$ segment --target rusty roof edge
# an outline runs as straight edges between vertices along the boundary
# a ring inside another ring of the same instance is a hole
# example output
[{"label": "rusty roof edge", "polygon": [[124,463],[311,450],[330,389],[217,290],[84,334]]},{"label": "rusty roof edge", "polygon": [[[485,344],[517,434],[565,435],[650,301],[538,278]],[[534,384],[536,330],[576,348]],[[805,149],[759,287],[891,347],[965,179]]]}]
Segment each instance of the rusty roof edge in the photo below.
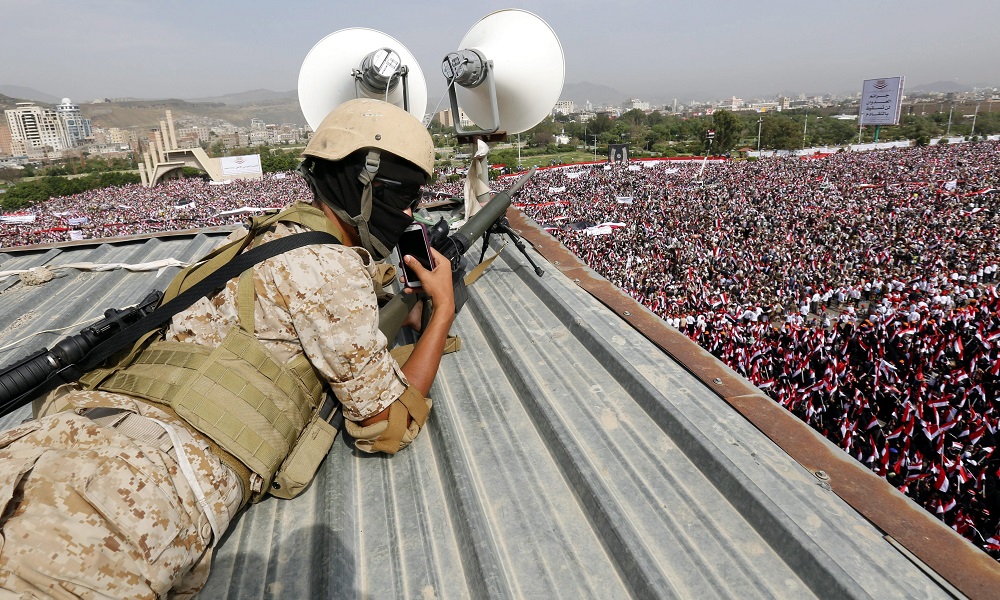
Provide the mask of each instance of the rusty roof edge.
[{"label": "rusty roof edge", "polygon": [[728,403],[797,462],[821,479],[827,477],[832,490],[858,512],[970,598],[990,598],[1000,586],[1000,564],[970,543],[874,473],[832,444],[709,353],[588,267],[557,240],[518,210],[512,208],[506,213],[512,227],[554,266],[652,342]]}]

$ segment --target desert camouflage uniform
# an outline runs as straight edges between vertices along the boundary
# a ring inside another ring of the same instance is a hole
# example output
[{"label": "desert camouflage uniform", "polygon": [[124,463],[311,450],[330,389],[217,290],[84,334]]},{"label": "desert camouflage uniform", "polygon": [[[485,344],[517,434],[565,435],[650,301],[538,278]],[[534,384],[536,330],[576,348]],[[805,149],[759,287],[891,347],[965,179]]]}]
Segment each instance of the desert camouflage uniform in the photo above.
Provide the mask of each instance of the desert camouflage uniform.
[{"label": "desert camouflage uniform", "polygon": [[[77,390],[46,404],[39,419],[0,435],[0,589],[0,600],[10,591],[29,597],[114,597],[147,598],[192,595],[205,584],[210,564],[211,547],[234,517],[243,491],[237,475],[214,456],[200,433],[153,405],[120,394]],[[380,270],[365,250],[353,247],[316,245],[300,248],[272,258],[254,267],[256,335],[279,360],[288,361],[303,351],[340,399],[347,419],[360,420],[382,411],[403,394],[408,382],[387,350],[387,341],[379,331],[376,292],[381,292]],[[235,280],[211,299],[202,299],[174,318],[165,338],[215,347],[238,321]],[[262,241],[304,230],[299,225],[280,223]],[[175,444],[178,440],[194,477],[186,477]],[[117,416],[96,407],[114,407],[125,410]],[[137,436],[132,431],[136,425],[153,433]],[[176,440],[149,417],[168,425]],[[205,497],[199,503],[197,486]],[[119,417],[128,422],[113,426]]]}]

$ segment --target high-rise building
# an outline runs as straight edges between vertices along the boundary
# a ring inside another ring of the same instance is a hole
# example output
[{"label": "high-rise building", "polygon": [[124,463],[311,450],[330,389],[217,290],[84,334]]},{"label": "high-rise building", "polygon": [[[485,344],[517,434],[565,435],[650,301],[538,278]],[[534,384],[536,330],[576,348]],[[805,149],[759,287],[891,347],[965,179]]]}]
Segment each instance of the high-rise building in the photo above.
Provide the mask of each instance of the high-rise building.
[{"label": "high-rise building", "polygon": [[57,105],[55,110],[65,125],[70,140],[73,146],[80,145],[92,137],[91,120],[83,117],[79,105],[73,104],[69,98],[63,98],[61,103]]},{"label": "high-rise building", "polygon": [[18,102],[15,109],[4,110],[11,133],[11,153],[15,155],[43,156],[49,152],[59,152],[73,147],[65,124],[55,110],[40,107],[31,102]]},{"label": "high-rise building", "polygon": [[454,121],[451,109],[444,109],[440,111],[435,116],[439,123],[446,127],[454,127]]}]

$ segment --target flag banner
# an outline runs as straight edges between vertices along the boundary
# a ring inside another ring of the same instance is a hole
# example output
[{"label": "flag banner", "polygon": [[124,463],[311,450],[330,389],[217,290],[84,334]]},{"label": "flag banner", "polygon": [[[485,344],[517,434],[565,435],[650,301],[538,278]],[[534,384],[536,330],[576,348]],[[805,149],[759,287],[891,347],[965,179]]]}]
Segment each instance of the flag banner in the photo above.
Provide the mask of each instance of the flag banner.
[{"label": "flag banner", "polygon": [[12,214],[0,215],[0,223],[7,224],[18,224],[33,223],[36,219],[36,214],[20,213],[10,213]]},{"label": "flag banner", "polygon": [[606,222],[595,226],[589,227],[584,230],[587,235],[595,236],[598,235],[610,235],[615,230],[625,227],[625,223],[615,222]]},{"label": "flag banner", "polygon": [[596,226],[584,230],[587,235],[592,236],[597,236],[610,235],[613,233],[613,229],[609,226]]},{"label": "flag banner", "polygon": [[565,192],[567,188],[565,187],[567,186],[561,186],[559,187],[549,187],[548,190],[549,193],[558,193]]},{"label": "flag banner", "polygon": [[83,240],[84,238],[83,232],[79,230],[70,230],[69,233],[69,239],[75,241]]},{"label": "flag banner", "polygon": [[617,196],[616,200],[618,204],[631,205],[633,204],[633,196]]},{"label": "flag banner", "polygon": [[253,207],[245,206],[240,208],[219,212],[214,217],[234,215],[250,213],[261,213],[271,211],[280,211],[280,207],[273,207],[269,208],[265,207]]},{"label": "flag banner", "polygon": [[74,217],[67,220],[68,224],[71,226],[83,225],[88,223],[88,217]]}]

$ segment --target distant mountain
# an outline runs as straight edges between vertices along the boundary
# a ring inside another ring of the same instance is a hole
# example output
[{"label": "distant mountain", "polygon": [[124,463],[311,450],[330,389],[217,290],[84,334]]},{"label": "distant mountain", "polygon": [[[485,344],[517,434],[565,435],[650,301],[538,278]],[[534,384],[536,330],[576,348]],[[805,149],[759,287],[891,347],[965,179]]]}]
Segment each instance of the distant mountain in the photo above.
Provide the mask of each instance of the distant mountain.
[{"label": "distant mountain", "polygon": [[10,97],[1,93],[0,94],[0,110],[11,109],[15,108],[18,99]]},{"label": "distant mountain", "polygon": [[8,96],[20,100],[28,100],[52,104],[57,104],[61,102],[62,98],[53,96],[31,88],[6,84],[0,84],[0,94]]},{"label": "distant mountain", "polygon": [[257,103],[239,104],[227,104],[209,99],[190,101],[177,99],[116,101],[93,104],[80,104],[83,115],[92,120],[94,126],[128,128],[156,128],[164,117],[166,110],[170,110],[176,124],[205,124],[215,120],[224,120],[238,126],[248,127],[253,118],[261,118],[267,123],[286,124],[304,124],[305,120],[295,98],[283,100],[277,99]]},{"label": "distant mountain", "polygon": [[297,102],[297,91],[295,90],[284,92],[276,92],[264,89],[259,89],[244,92],[229,94],[221,96],[193,99],[188,99],[189,102],[201,102],[218,103],[233,106],[252,104],[278,104],[290,101]]},{"label": "distant mountain", "polygon": [[935,93],[968,92],[973,92],[973,87],[952,81],[940,81],[936,82],[912,87],[905,91],[912,92]]},{"label": "distant mountain", "polygon": [[608,86],[586,82],[568,83],[564,85],[560,100],[572,100],[578,107],[583,107],[587,101],[596,106],[607,104],[619,105],[629,99],[628,95]]}]

